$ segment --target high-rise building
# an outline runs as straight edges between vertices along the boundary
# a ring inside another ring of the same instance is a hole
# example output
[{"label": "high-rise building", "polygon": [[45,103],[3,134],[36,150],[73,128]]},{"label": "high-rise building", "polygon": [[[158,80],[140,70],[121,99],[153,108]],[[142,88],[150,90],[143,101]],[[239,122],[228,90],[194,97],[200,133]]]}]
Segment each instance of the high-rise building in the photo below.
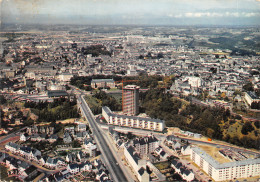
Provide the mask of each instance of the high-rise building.
[{"label": "high-rise building", "polygon": [[128,85],[123,88],[122,106],[123,112],[124,114],[134,116],[132,115],[137,115],[139,112],[139,88],[141,87],[134,85]]}]

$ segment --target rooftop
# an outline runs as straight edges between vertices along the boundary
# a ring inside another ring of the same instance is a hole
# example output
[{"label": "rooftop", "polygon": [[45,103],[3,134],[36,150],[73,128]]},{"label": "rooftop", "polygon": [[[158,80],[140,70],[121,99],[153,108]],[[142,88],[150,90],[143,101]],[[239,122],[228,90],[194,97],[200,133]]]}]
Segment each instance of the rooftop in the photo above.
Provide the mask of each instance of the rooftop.
[{"label": "rooftop", "polygon": [[246,93],[253,99],[260,99],[256,94],[255,92],[250,91]]},{"label": "rooftop", "polygon": [[191,149],[200,156],[211,165],[216,169],[220,169],[225,168],[234,167],[246,165],[253,164],[260,164],[260,158],[254,159],[249,159],[241,161],[237,161],[233,162],[225,163],[220,164],[219,162],[214,159],[208,154],[203,150],[197,147],[195,147]]},{"label": "rooftop", "polygon": [[125,89],[139,89],[140,87],[136,85],[128,85],[123,88]]},{"label": "rooftop", "polygon": [[92,79],[91,83],[92,82],[94,83],[107,82],[114,82],[114,80],[112,79]]},{"label": "rooftop", "polygon": [[209,155],[215,160],[220,163],[220,164],[225,163],[231,162],[231,160],[221,155],[219,152],[221,149],[222,148],[219,148],[211,146],[210,147],[206,145],[198,145],[199,147]]},{"label": "rooftop", "polygon": [[108,115],[109,116],[120,117],[124,119],[129,118],[127,119],[141,120],[146,121],[150,121],[160,123],[164,123],[164,120],[154,119],[150,118],[146,118],[134,116],[120,115],[112,113],[110,109],[106,106],[102,107],[102,108]]}]

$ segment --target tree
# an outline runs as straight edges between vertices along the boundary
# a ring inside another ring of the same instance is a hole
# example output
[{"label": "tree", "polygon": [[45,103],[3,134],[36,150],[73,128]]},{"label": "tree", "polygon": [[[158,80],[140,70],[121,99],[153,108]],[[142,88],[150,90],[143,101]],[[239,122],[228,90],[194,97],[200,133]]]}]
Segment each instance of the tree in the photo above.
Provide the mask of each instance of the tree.
[{"label": "tree", "polygon": [[221,95],[222,98],[225,98],[226,96],[227,95],[223,92]]},{"label": "tree", "polygon": [[231,138],[229,134],[227,134],[224,139],[226,142],[229,142]]},{"label": "tree", "polygon": [[242,88],[246,91],[254,91],[253,85],[252,82],[249,82],[247,83],[243,86],[244,87]]},{"label": "tree", "polygon": [[144,59],[144,57],[145,56],[141,55],[140,54],[139,59]]},{"label": "tree", "polygon": [[72,147],[75,148],[77,148],[81,147],[81,142],[77,140],[74,140],[72,143]]},{"label": "tree", "polygon": [[251,107],[251,109],[260,109],[258,107],[258,103],[256,102],[252,102]]},{"label": "tree", "polygon": [[134,139],[135,135],[132,134],[132,132],[128,132],[127,135],[127,137],[129,140]]},{"label": "tree", "polygon": [[249,121],[245,123],[242,128],[241,131],[242,134],[246,135],[252,131],[254,130],[254,128]]},{"label": "tree", "polygon": [[2,105],[6,103],[7,102],[6,98],[2,95],[0,95],[0,104]]},{"label": "tree", "polygon": [[23,117],[23,112],[19,111],[18,110],[17,117],[19,118]]},{"label": "tree", "polygon": [[209,128],[207,128],[207,137],[208,135],[211,139],[213,137],[214,131],[213,129]]},{"label": "tree", "polygon": [[260,127],[260,121],[255,121],[254,124],[257,129],[259,129]]},{"label": "tree", "polygon": [[157,58],[160,59],[160,58],[164,58],[164,56],[162,52],[161,52],[157,54]]}]

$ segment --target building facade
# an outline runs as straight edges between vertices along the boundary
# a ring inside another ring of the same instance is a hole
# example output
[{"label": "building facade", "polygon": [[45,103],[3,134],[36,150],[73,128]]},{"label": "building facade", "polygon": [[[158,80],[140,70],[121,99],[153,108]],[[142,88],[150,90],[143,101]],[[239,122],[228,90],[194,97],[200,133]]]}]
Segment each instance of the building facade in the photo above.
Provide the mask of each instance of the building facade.
[{"label": "building facade", "polygon": [[129,147],[124,145],[124,155],[127,161],[131,166],[137,175],[138,180],[141,182],[149,182],[149,175],[144,167],[146,168],[146,165],[147,161],[143,159],[142,160],[136,152],[133,146],[129,146]]},{"label": "building facade", "polygon": [[127,115],[132,116],[137,115],[139,112],[139,87],[135,85],[128,85],[123,88],[123,92],[122,103],[123,113]]},{"label": "building facade", "polygon": [[92,79],[91,83],[91,87],[94,88],[102,88],[100,87],[104,88],[106,87],[115,88],[115,81],[112,79]]},{"label": "building facade", "polygon": [[202,169],[211,177],[216,181],[222,181],[231,180],[239,178],[246,178],[250,177],[259,176],[260,174],[260,158],[256,159],[249,159],[241,161],[237,161],[233,162],[225,163],[220,164],[204,151],[199,148],[195,147],[191,149],[191,153],[190,157],[193,162],[195,163]]},{"label": "building facade", "polygon": [[159,142],[157,138],[153,136],[147,136],[149,137],[138,138],[133,141],[135,149],[140,155],[142,158],[145,155],[155,151],[155,149],[159,147]]},{"label": "building facade", "polygon": [[165,127],[165,121],[163,120],[147,118],[138,117],[134,116],[120,115],[112,113],[112,112],[109,108],[105,106],[106,107],[102,107],[102,114],[106,121],[111,125],[115,125],[129,127],[144,129],[158,131],[163,131]]},{"label": "building facade", "polygon": [[247,103],[251,106],[251,104],[254,102],[258,102],[256,103],[260,102],[260,98],[253,92],[249,91],[250,92],[245,92],[245,97],[244,97]]}]

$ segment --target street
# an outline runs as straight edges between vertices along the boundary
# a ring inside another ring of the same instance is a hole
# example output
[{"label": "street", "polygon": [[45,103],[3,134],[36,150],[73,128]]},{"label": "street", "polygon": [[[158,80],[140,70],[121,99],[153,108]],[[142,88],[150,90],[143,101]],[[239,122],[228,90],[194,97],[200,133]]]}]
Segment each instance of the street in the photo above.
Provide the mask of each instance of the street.
[{"label": "street", "polygon": [[82,113],[86,118],[90,124],[91,129],[92,127],[93,136],[96,137],[96,141],[100,150],[101,150],[102,155],[104,158],[108,168],[109,168],[110,173],[111,173],[114,180],[120,182],[128,181],[120,166],[119,167],[118,162],[120,159],[117,161],[110,149],[106,141],[101,133],[100,129],[95,120],[93,113],[92,113],[83,97],[83,95],[81,95],[78,99],[81,107]]}]

